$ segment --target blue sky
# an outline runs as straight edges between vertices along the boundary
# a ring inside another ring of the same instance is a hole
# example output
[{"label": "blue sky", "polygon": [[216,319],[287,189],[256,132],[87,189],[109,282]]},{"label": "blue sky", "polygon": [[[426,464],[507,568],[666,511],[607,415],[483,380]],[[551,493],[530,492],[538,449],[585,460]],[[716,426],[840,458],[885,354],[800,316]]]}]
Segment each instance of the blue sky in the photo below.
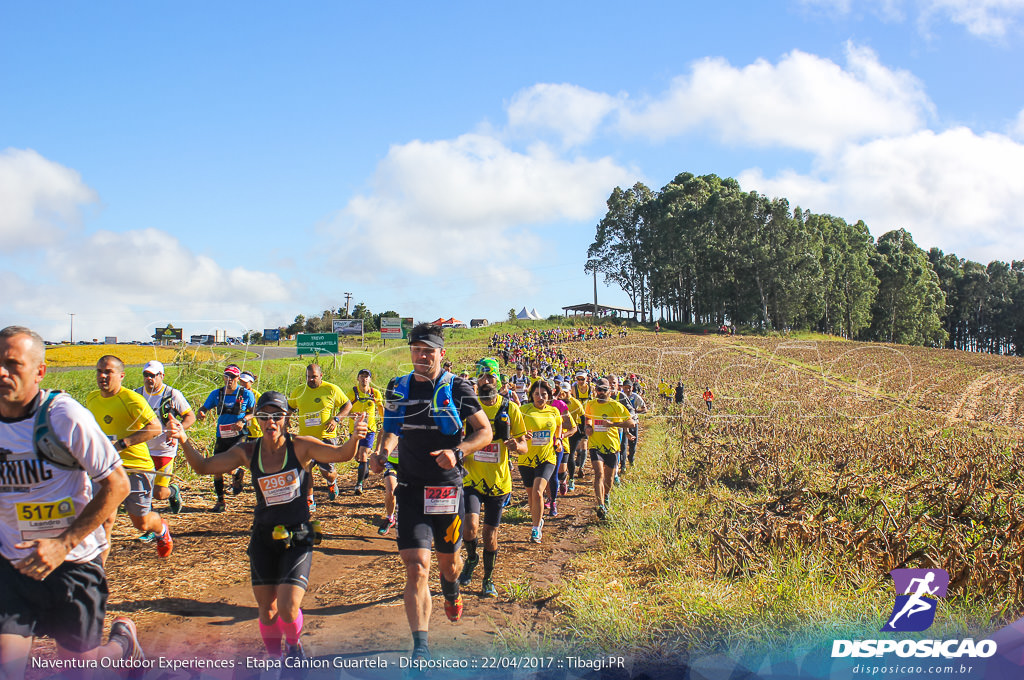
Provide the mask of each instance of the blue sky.
[{"label": "blue sky", "polygon": [[[344,291],[378,311],[389,309],[417,317],[503,318],[510,307],[535,307],[545,316],[592,297],[584,256],[612,188],[641,181],[657,190],[681,172],[737,177],[744,189],[789,198],[794,205],[867,223],[874,236],[905,226],[919,244],[980,261],[1023,259],[1024,153],[1024,0],[806,1],[771,3],[518,3],[493,9],[476,3],[301,3],[18,3],[0,0],[0,280],[6,292],[0,324],[28,324],[54,340],[67,339],[70,311],[75,313],[75,337],[143,338],[169,321],[191,333],[273,326],[344,303]],[[629,304],[620,291],[601,287],[599,297],[608,304]]]}]

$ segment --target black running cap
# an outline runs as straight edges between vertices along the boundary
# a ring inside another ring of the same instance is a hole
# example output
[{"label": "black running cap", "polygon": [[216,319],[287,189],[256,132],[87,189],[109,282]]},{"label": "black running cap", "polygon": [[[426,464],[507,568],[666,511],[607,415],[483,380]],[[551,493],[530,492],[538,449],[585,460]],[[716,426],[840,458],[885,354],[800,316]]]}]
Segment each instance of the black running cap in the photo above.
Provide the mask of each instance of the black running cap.
[{"label": "black running cap", "polygon": [[409,344],[411,345],[418,342],[425,344],[430,347],[435,348],[444,348],[444,338],[433,333],[410,333]]},{"label": "black running cap", "polygon": [[270,406],[278,408],[285,412],[289,411],[288,400],[283,393],[275,391],[269,391],[262,394],[259,399],[256,406],[256,411],[259,412],[263,409]]}]

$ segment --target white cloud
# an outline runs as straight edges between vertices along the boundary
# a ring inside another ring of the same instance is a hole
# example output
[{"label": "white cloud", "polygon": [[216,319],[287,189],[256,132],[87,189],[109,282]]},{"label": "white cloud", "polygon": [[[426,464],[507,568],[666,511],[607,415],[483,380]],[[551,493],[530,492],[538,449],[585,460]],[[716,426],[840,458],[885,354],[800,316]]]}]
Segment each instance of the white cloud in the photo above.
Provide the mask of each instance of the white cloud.
[{"label": "white cloud", "polygon": [[962,25],[973,35],[985,38],[1002,38],[1012,32],[1020,32],[1021,21],[1024,16],[1024,1],[1020,0],[920,0],[921,20],[922,24],[927,24],[934,15],[941,15],[956,24]]},{"label": "white cloud", "polygon": [[82,180],[79,173],[45,158],[33,150],[8,148],[0,153],[0,237],[7,251],[20,248],[41,246],[53,243],[68,226],[77,225],[81,208],[97,201],[97,195]]},{"label": "white cloud", "polygon": [[1024,204],[1024,177],[1019,173],[1024,164],[1024,145],[997,133],[977,134],[963,127],[941,132],[923,131],[903,137],[876,140],[862,145],[851,145],[833,160],[822,161],[812,175],[802,175],[789,171],[769,179],[756,169],[741,174],[738,178],[744,189],[789,198],[791,202],[818,213],[832,213],[850,221],[863,219],[876,237],[894,228],[908,228],[921,248],[937,247],[977,261],[1024,259],[1024,224],[1020,217],[1020,206]]},{"label": "white cloud", "polygon": [[488,135],[466,134],[455,139],[430,142],[415,141],[392,147],[375,172],[370,193],[354,197],[323,230],[339,237],[350,260],[387,262],[391,273],[431,275],[455,270],[457,266],[475,261],[482,252],[504,257],[525,237],[518,229],[531,225],[545,225],[564,220],[574,221],[595,219],[602,213],[607,196],[615,185],[635,181],[635,172],[625,170],[607,158],[566,160],[539,143],[524,152],[514,151]]},{"label": "white cloud", "polygon": [[623,97],[616,97],[603,93],[591,91],[576,85],[542,83],[522,90],[514,95],[507,109],[509,128],[519,134],[534,134],[552,131],[559,135],[566,147],[589,141],[602,121],[611,113],[622,105]]},{"label": "white cloud", "polygon": [[886,135],[904,134],[920,129],[931,106],[919,81],[908,72],[893,70],[881,64],[873,50],[848,44],[846,69],[822,57],[795,50],[774,65],[762,59],[740,69],[719,58],[708,58],[695,63],[690,74],[674,79],[667,93],[644,104],[621,111],[621,127],[628,133],[661,139],[705,128],[716,132],[723,142],[732,145],[782,146],[825,154],[848,142]]},{"label": "white cloud", "polygon": [[239,267],[228,270],[209,257],[192,252],[173,236],[153,228],[119,233],[101,230],[87,237],[69,239],[47,249],[47,265],[40,270],[47,274],[36,279],[6,271],[0,279],[7,300],[0,318],[0,325],[17,324],[33,326],[49,339],[67,339],[69,332],[69,312],[75,312],[75,338],[101,338],[109,334],[130,339],[146,339],[156,326],[170,322],[186,328],[186,333],[206,333],[220,327],[238,336],[248,328],[260,328],[276,303],[290,302],[297,296],[277,275]]},{"label": "white cloud", "polygon": [[903,21],[906,15],[903,7],[908,6],[917,13],[917,21],[923,33],[928,34],[930,25],[937,17],[962,26],[971,34],[983,38],[1001,39],[1013,32],[1020,32],[1024,15],[1024,0],[870,0],[858,2],[851,0],[801,0],[805,6],[823,8],[841,15],[847,15],[859,7],[863,7],[877,14],[885,21]]},{"label": "white cloud", "polygon": [[88,286],[96,295],[110,295],[127,304],[152,304],[167,298],[175,301],[190,300],[202,303],[245,303],[281,301],[289,297],[287,287],[277,275],[237,267],[227,270],[210,257],[193,253],[174,236],[155,228],[123,232],[99,231],[73,247],[52,252],[50,257],[52,270],[61,272],[64,279],[71,285]]}]

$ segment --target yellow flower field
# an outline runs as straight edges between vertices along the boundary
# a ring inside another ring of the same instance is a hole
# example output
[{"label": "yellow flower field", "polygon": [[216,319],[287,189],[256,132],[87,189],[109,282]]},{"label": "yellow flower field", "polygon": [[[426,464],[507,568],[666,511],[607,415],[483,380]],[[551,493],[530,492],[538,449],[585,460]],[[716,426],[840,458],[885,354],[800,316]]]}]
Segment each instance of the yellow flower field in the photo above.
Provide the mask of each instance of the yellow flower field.
[{"label": "yellow flower field", "polygon": [[[124,344],[116,345],[74,345],[52,346],[46,348],[46,363],[52,367],[87,367],[95,365],[100,357],[110,354],[117,356],[127,365],[141,365],[154,359],[167,363],[174,363],[179,352],[177,348]],[[216,358],[214,353],[208,349],[199,349],[191,348],[184,351],[189,359],[203,361]]]}]

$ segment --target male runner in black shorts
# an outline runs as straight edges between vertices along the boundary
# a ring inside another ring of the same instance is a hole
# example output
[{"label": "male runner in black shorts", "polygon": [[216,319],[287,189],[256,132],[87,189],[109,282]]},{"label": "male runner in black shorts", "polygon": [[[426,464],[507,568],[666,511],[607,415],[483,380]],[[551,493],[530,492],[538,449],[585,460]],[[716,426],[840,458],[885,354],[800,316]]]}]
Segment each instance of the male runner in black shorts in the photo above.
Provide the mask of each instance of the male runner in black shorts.
[{"label": "male runner in black shorts", "polygon": [[[430,550],[432,543],[437,555],[447,618],[454,622],[460,619],[463,607],[458,582],[462,561],[459,555],[465,510],[462,461],[464,456],[480,450],[492,441],[492,428],[477,399],[471,383],[441,370],[445,355],[443,329],[438,325],[420,324],[410,332],[410,345],[413,373],[391,379],[385,394],[384,432],[381,445],[371,459],[373,473],[381,472],[388,457],[397,449],[399,454],[397,501],[397,543],[407,576],[404,594],[405,610],[413,637],[413,662],[430,659],[427,635],[431,604],[429,584]],[[462,426],[473,432],[463,440]]]},{"label": "male runner in black shorts", "polygon": [[[38,334],[25,327],[10,326],[0,331],[0,560],[0,678],[20,680],[24,677],[35,635],[48,635],[56,641],[61,658],[81,669],[101,658],[143,660],[133,621],[122,616],[114,620],[107,645],[100,646],[108,589],[100,555],[108,543],[101,524],[129,494],[129,480],[117,452],[89,412],[73,399],[63,393],[52,398],[38,387],[46,373],[44,343]],[[37,428],[37,414],[43,417],[45,431]],[[33,442],[42,431],[39,445]]]}]

